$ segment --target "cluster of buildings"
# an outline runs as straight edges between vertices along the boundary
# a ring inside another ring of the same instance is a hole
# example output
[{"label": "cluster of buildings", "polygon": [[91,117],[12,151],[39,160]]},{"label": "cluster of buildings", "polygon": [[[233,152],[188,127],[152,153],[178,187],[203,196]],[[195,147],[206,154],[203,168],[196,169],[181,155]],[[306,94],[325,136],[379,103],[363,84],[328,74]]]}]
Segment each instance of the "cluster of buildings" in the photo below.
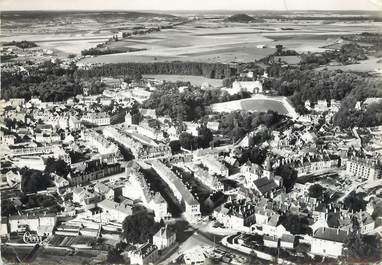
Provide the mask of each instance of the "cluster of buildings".
[{"label": "cluster of buildings", "polygon": [[263,76],[254,76],[254,72],[250,71],[241,74],[239,80],[235,80],[232,84],[231,88],[225,88],[226,91],[231,95],[239,94],[239,93],[243,92],[247,92],[251,94],[260,94],[265,93],[264,89],[263,88],[263,83],[268,77],[268,76],[267,72],[264,72]]},{"label": "cluster of buildings", "polygon": [[109,137],[131,151],[134,156],[139,159],[146,159],[156,157],[168,156],[171,154],[171,150],[169,146],[161,143],[157,144],[151,144],[152,141],[150,139],[144,139],[139,135],[134,134],[134,132],[130,133],[126,131],[123,127],[121,128],[111,127],[107,127],[103,129],[103,134],[107,137]]},{"label": "cluster of buildings", "polygon": [[[298,184],[296,189],[289,193],[282,191],[272,198],[272,201],[260,196],[250,200],[244,197],[240,197],[237,195],[232,195],[226,203],[214,210],[213,215],[217,222],[226,229],[241,233],[242,237],[247,235],[249,237],[254,235],[261,236],[263,242],[262,246],[272,249],[282,248],[283,249],[294,249],[305,248],[305,253],[317,256],[333,258],[337,258],[344,255],[345,248],[344,244],[348,241],[350,235],[353,231],[353,220],[357,219],[360,226],[360,233],[364,235],[374,233],[376,225],[376,220],[371,217],[371,211],[366,211],[354,212],[344,209],[340,202],[328,205],[315,198],[310,197],[304,185]],[[293,224],[288,221],[284,221],[286,216],[295,215],[294,222],[299,222],[300,218],[306,219],[306,223],[294,224],[300,227],[306,226],[308,232],[303,234],[292,230]],[[246,247],[251,248],[252,241],[239,240],[231,246],[234,248]]]},{"label": "cluster of buildings", "polygon": [[[26,195],[54,197],[58,208],[46,207],[47,212],[41,212],[43,205],[27,208],[20,196],[4,196],[4,201],[16,209],[2,218],[2,236],[6,237],[35,234],[53,247],[93,248],[97,240],[104,239],[111,246],[119,242],[124,220],[140,211],[152,213],[156,222],[162,225],[149,241],[121,252],[133,265],[154,263],[177,248],[176,233],[167,225],[183,219],[196,229],[201,227],[202,213],[210,213],[210,219],[205,222],[209,233],[219,232],[228,236],[226,245],[241,251],[254,251],[259,257],[277,249],[289,251],[296,249],[303,255],[336,258],[343,256],[345,243],[353,230],[353,221],[358,220],[360,234],[376,235],[382,226],[381,200],[382,190],[380,157],[376,153],[381,128],[369,128],[372,136],[368,142],[363,139],[365,132],[356,129],[345,131],[332,125],[331,119],[340,106],[335,100],[304,103],[310,113],[282,123],[277,130],[271,131],[271,136],[259,145],[258,153],[243,158],[246,151],[252,151],[251,140],[258,133],[269,130],[262,126],[236,143],[197,150],[172,149],[170,143],[179,140],[180,132],[187,132],[194,136],[199,136],[199,122],[173,122],[167,117],[159,117],[154,109],[135,108],[137,104],[146,101],[159,83],[154,80],[128,84],[119,79],[102,78],[106,87],[101,95],[89,95],[90,88],[85,87],[83,94],[62,102],[42,102],[34,97],[28,101],[16,98],[0,102],[1,121],[0,142],[2,170],[2,193],[24,194],[23,186],[33,174],[25,173],[25,167],[35,170],[50,181],[48,189]],[[258,94],[266,93],[262,85],[267,76],[257,77],[249,72],[244,74],[226,90],[231,94],[243,92]],[[354,211],[345,202],[348,196],[360,193],[369,194],[363,199],[367,209]],[[184,263],[195,264],[204,261],[204,254],[197,248],[182,253]],[[216,137],[220,137],[220,121],[206,116],[205,125]],[[48,158],[63,167],[46,172]],[[314,184],[321,186],[322,195],[315,195],[312,191]],[[174,216],[174,204],[180,209],[182,217]],[[296,224],[304,228],[296,232]],[[157,183],[166,189],[158,190]]]}]

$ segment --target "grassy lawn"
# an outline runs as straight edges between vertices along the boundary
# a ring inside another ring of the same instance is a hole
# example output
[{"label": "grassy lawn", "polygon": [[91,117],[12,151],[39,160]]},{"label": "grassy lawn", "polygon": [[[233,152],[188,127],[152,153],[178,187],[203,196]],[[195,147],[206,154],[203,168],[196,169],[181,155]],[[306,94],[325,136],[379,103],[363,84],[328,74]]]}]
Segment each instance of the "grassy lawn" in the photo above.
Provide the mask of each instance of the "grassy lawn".
[{"label": "grassy lawn", "polygon": [[282,103],[274,100],[262,99],[252,99],[250,100],[246,100],[241,102],[242,109],[247,111],[262,112],[267,112],[268,110],[272,110],[281,114],[288,114],[287,110]]}]

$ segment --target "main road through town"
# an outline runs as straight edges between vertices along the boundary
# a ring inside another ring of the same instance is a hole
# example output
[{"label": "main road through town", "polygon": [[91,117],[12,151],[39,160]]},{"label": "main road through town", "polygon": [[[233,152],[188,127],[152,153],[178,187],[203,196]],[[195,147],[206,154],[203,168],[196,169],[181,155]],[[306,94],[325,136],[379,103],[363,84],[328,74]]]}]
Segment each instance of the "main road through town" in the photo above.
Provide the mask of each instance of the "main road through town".
[{"label": "main road through town", "polygon": [[[256,258],[249,255],[226,247],[220,243],[221,236],[216,235],[216,237],[212,234],[207,233],[202,231],[202,227],[209,225],[205,223],[201,223],[199,224],[189,226],[187,231],[192,231],[192,234],[183,242],[179,245],[178,249],[170,255],[161,260],[159,263],[163,265],[169,264],[177,259],[183,253],[191,249],[196,246],[207,247],[212,248],[216,247],[228,253],[234,254],[238,257],[247,258],[245,259],[252,258]],[[256,264],[263,264],[262,260],[258,259],[257,260]]]}]

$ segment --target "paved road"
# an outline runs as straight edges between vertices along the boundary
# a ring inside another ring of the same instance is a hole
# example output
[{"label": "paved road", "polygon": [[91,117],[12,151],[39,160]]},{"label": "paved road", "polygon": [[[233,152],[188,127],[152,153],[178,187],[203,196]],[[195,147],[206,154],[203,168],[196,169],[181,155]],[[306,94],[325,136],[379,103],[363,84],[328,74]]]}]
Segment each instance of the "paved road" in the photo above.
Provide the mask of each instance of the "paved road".
[{"label": "paved road", "polygon": [[232,253],[238,256],[247,258],[251,256],[243,253],[229,248],[222,245],[219,239],[222,237],[217,235],[214,241],[214,235],[212,235],[202,232],[199,228],[195,226],[196,227],[189,227],[187,231],[193,231],[192,235],[185,241],[181,243],[177,250],[171,255],[159,264],[165,265],[175,260],[183,253],[187,250],[191,249],[196,246],[218,247],[218,248],[223,250],[228,253]]},{"label": "paved road", "polygon": [[359,187],[367,183],[367,181],[360,183],[355,183],[346,191],[344,195],[340,197],[337,201],[340,202],[344,200],[347,196],[349,196],[350,193],[355,190]]}]

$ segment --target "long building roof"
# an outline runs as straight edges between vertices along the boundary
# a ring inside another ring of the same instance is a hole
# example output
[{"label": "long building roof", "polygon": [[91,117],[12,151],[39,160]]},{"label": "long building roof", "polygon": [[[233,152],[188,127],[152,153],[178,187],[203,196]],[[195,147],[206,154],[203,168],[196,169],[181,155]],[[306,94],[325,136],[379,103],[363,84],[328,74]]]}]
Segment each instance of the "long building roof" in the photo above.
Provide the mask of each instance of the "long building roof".
[{"label": "long building roof", "polygon": [[187,188],[180,179],[176,176],[174,172],[164,164],[161,162],[157,160],[153,160],[151,163],[154,167],[155,170],[155,168],[160,169],[161,172],[158,172],[159,175],[163,174],[167,175],[166,176],[176,188],[182,196],[185,202],[190,205],[194,204],[198,204],[198,202]]}]

